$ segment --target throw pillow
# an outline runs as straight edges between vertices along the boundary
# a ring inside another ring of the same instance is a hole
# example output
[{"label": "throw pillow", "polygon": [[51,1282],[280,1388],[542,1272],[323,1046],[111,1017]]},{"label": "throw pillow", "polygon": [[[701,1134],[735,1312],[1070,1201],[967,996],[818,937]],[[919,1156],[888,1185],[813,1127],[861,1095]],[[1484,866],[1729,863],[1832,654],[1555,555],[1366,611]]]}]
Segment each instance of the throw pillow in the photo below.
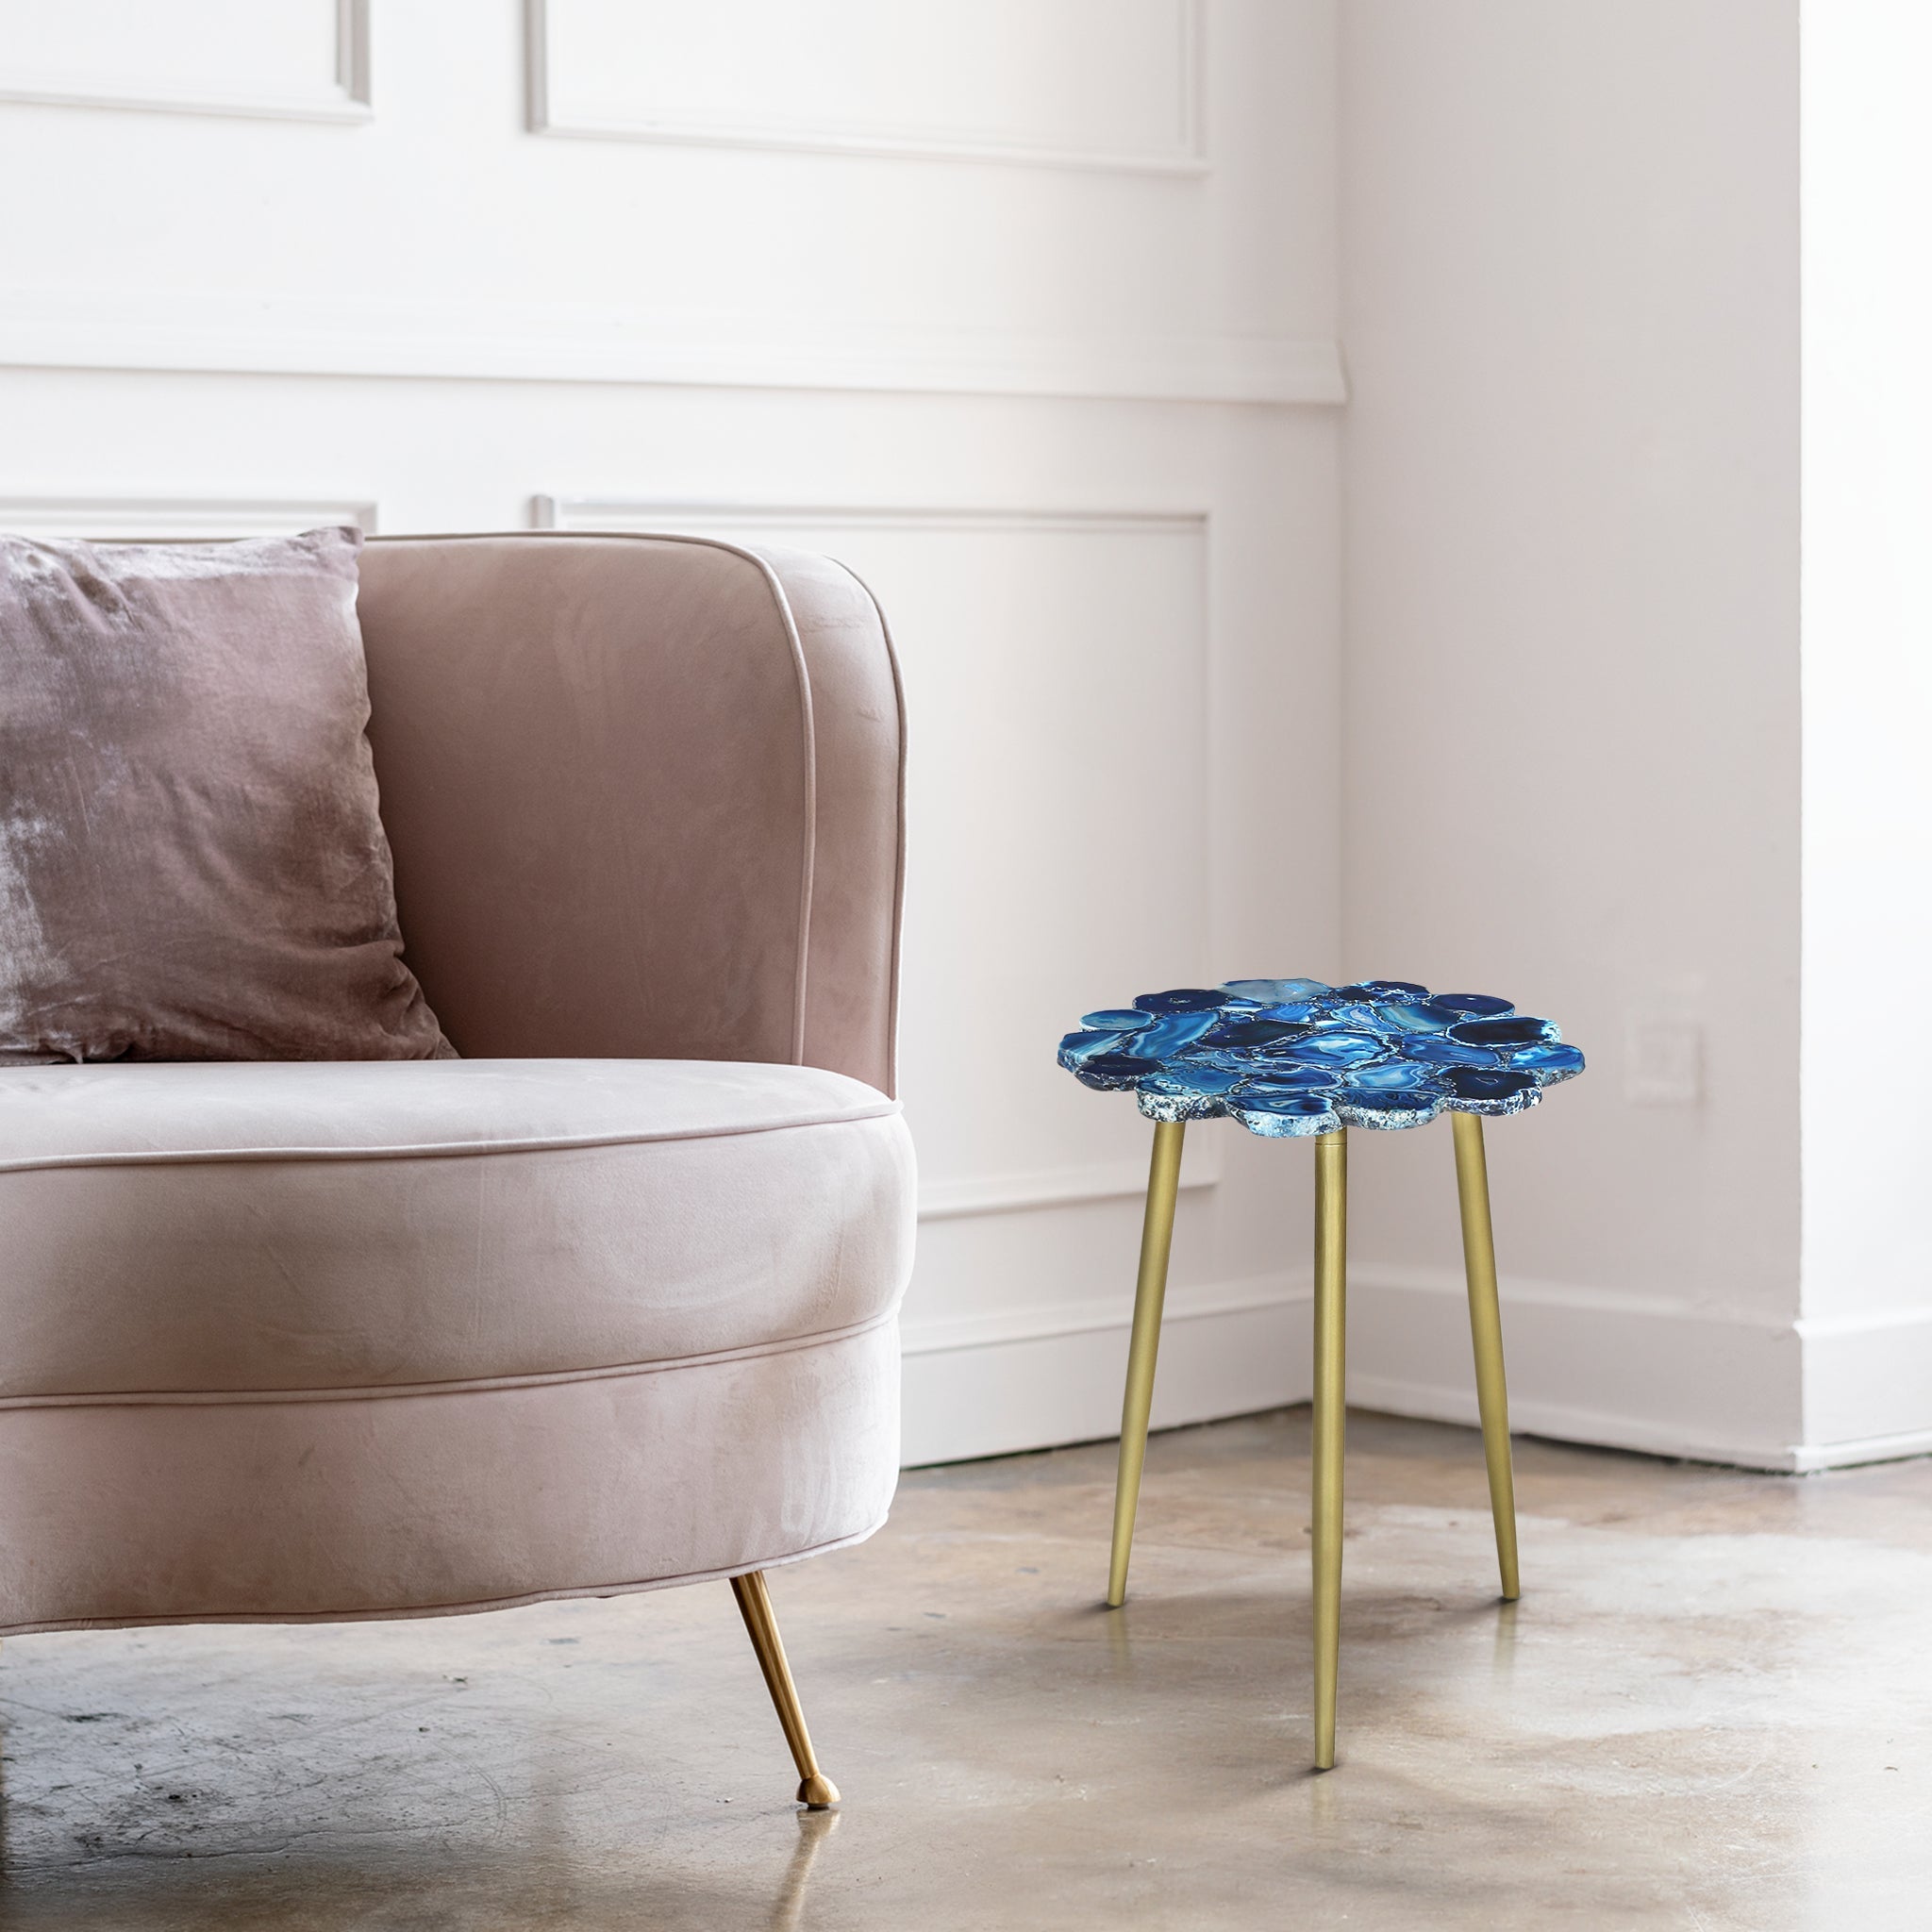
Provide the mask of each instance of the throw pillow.
[{"label": "throw pillow", "polygon": [[352,1059],[440,1058],[453,1055],[404,957],[366,728],[370,704],[356,606],[359,532],[325,528],[292,538],[207,543],[93,543],[0,536],[0,1065],[124,1059]]}]

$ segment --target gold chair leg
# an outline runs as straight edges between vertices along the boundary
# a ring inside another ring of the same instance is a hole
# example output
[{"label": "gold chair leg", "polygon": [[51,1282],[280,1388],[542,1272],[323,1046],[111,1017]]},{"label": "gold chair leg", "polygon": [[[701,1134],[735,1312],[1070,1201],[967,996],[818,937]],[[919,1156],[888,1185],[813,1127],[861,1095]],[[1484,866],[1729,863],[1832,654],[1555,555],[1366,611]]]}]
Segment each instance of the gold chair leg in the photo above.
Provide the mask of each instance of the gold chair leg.
[{"label": "gold chair leg", "polygon": [[1158,1122],[1155,1126],[1124,1403],[1108,1585],[1106,1602],[1110,1608],[1123,1605],[1146,1446],[1185,1129],[1184,1124]]},{"label": "gold chair leg", "polygon": [[819,1769],[775,1620],[762,1572],[752,1572],[729,1580],[801,1780],[796,1800],[811,1810],[824,1810],[840,1804],[840,1790]]},{"label": "gold chair leg", "polygon": [[1325,1772],[1335,1764],[1341,1568],[1345,1402],[1346,1128],[1316,1140],[1314,1373],[1311,1464],[1315,1768]]},{"label": "gold chair leg", "polygon": [[1482,1122],[1478,1116],[1457,1112],[1452,1118],[1477,1392],[1504,1601],[1514,1601],[1521,1595],[1506,1375]]}]

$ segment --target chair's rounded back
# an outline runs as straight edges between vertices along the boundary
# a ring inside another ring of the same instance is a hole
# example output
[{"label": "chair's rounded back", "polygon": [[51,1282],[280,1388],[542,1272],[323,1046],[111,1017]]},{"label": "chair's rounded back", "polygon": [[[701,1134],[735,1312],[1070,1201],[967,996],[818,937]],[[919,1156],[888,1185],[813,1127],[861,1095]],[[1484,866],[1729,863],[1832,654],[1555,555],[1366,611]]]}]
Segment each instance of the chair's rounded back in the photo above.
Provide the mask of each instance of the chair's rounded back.
[{"label": "chair's rounded back", "polygon": [[408,957],[454,1044],[466,1056],[711,1058],[804,1063],[840,1071],[891,1091],[902,858],[904,721],[891,649],[876,605],[849,571],[813,555],[682,537],[524,533],[373,540],[363,552],[359,608],[368,658],[375,757]]}]

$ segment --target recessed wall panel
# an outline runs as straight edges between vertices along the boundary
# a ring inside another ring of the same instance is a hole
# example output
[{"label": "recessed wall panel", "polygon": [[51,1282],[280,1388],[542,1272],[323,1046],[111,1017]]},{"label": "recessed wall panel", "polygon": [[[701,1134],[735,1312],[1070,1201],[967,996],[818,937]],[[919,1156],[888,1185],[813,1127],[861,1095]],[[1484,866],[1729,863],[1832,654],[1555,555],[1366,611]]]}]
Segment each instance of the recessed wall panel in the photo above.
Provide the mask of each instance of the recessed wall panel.
[{"label": "recessed wall panel", "polygon": [[697,8],[674,0],[530,0],[533,123],[548,131],[613,137],[924,154],[1143,170],[1197,170],[1201,165],[1199,11],[1194,0],[867,0],[800,7],[788,0],[710,0]]},{"label": "recessed wall panel", "polygon": [[367,0],[0,0],[0,100],[86,107],[119,107],[296,118],[359,118],[367,112]]}]

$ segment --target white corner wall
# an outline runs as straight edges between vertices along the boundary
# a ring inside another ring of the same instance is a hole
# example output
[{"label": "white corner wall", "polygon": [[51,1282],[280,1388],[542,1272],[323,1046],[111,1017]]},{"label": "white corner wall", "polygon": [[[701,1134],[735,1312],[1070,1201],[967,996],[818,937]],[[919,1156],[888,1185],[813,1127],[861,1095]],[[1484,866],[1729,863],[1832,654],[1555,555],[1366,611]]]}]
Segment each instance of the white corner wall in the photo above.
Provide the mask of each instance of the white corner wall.
[{"label": "white corner wall", "polygon": [[[1343,335],[1351,389],[1344,454],[1343,956],[1346,968],[1502,993],[1560,1020],[1591,1066],[1534,1114],[1489,1134],[1515,1423],[1557,1437],[1786,1468],[1807,1456],[1799,1329],[1799,859],[1797,42],[1794,0],[1351,0],[1341,8]],[[1350,1386],[1359,1402],[1466,1421],[1474,1414],[1448,1145],[1427,1133],[1363,1141],[1355,1162]]]},{"label": "white corner wall", "polygon": [[1918,1105],[1917,1024],[1890,1021],[1894,999],[1913,1002],[1932,973],[1932,253],[1925,242],[1932,138],[1924,94],[1932,65],[1932,16],[1911,0],[1808,0],[1803,10],[1804,425],[1804,1304],[1806,1440],[1819,1459],[1932,1449],[1932,1222],[1924,1209],[1932,1168],[1932,1116]]}]

